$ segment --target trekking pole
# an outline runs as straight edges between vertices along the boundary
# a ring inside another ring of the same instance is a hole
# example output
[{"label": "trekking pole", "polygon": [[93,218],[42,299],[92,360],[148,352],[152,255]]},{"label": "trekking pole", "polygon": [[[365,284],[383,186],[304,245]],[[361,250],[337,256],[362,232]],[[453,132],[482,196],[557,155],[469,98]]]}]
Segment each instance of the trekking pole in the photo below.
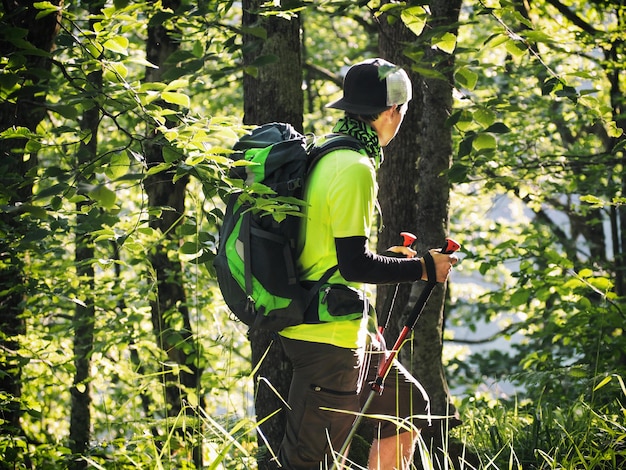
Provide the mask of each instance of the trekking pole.
[{"label": "trekking pole", "polygon": [[[383,325],[379,325],[379,335],[383,336],[382,335],[388,326],[393,308],[400,284],[399,283],[395,285],[394,290],[392,295],[388,297],[383,307],[382,312],[386,312],[386,317],[385,321]],[[410,247],[414,243],[417,238],[413,233],[407,232],[401,232],[400,234],[403,239],[403,246]]]},{"label": "trekking pole", "polygon": [[[366,400],[359,413],[356,417],[351,429],[339,452],[339,457],[342,458],[356,432],[365,412],[369,407],[376,394],[383,394],[384,381],[394,360],[406,338],[415,326],[433,290],[437,283],[436,279],[429,279],[420,296],[414,306],[392,349],[381,364],[378,369],[377,375],[374,381],[370,384],[371,390]],[[451,254],[458,250],[460,246],[457,242],[447,237],[441,251],[442,254]],[[331,470],[336,470],[336,459]]]}]

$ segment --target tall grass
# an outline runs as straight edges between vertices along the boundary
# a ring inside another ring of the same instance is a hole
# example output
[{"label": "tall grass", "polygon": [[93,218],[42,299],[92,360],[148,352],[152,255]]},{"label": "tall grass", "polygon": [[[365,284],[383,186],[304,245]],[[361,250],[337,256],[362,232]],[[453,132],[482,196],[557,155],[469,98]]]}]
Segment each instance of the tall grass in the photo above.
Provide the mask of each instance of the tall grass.
[{"label": "tall grass", "polygon": [[[581,398],[570,403],[509,402],[480,396],[466,398],[459,406],[465,423],[452,431],[452,437],[462,443],[468,455],[473,454],[475,459],[462,460],[456,467],[460,470],[518,470],[525,469],[592,470],[626,469],[626,388],[621,377],[611,375],[594,388],[594,393],[603,388],[603,395],[593,403]],[[257,427],[251,417],[210,416],[198,407],[187,406],[173,427],[165,443],[150,442],[152,438],[148,433],[135,434],[127,446],[119,446],[107,459],[87,458],[91,468],[141,469],[179,469],[190,468],[190,444],[199,441],[190,432],[199,430],[205,470],[232,470],[255,469],[257,449],[256,439]],[[454,469],[452,457],[434,465],[422,459],[414,468],[429,469]],[[420,444],[422,457],[429,455],[423,440]],[[178,449],[178,455],[164,452],[164,447]],[[364,468],[355,463],[352,469]]]},{"label": "tall grass", "polygon": [[609,376],[593,389],[594,393],[606,387],[601,398],[591,403],[582,398],[572,402],[512,403],[477,397],[465,399],[460,408],[466,424],[452,431],[480,460],[479,469],[525,469],[602,470],[626,468],[626,388],[621,376]]}]

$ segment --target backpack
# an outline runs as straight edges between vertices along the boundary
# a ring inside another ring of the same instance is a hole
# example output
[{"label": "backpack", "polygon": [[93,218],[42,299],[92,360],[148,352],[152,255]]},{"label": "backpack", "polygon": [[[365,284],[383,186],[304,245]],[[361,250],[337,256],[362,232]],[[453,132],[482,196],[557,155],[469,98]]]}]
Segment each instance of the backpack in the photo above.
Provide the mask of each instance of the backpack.
[{"label": "backpack", "polygon": [[242,179],[247,187],[261,182],[264,189],[253,194],[259,205],[289,202],[289,210],[281,212],[281,217],[275,217],[241,197],[244,191],[236,191],[227,196],[225,213],[219,235],[218,249],[214,262],[219,286],[225,302],[234,315],[252,329],[279,331],[286,327],[303,323],[306,309],[317,295],[319,289],[337,269],[337,265],[329,269],[318,282],[302,285],[297,272],[298,240],[304,205],[302,200],[306,176],[321,157],[334,150],[346,148],[359,151],[363,146],[357,139],[344,135],[330,134],[321,146],[316,146],[288,123],[270,123],[255,128],[234,145],[233,160],[244,159],[254,165],[233,166],[230,177]]}]

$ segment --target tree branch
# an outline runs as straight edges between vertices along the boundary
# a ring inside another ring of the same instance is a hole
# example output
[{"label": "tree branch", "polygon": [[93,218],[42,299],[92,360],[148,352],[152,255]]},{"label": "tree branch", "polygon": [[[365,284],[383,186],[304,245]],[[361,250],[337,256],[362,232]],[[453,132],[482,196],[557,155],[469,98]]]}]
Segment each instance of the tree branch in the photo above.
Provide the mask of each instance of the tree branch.
[{"label": "tree branch", "polygon": [[507,327],[499,331],[488,337],[481,339],[458,339],[454,338],[444,340],[447,342],[461,344],[469,344],[473,345],[489,343],[494,341],[505,335],[510,334],[512,330],[516,330],[518,326],[517,324],[512,324]]},{"label": "tree branch", "polygon": [[573,12],[565,5],[558,0],[546,0],[546,2],[554,7],[566,18],[584,31],[590,34],[596,34],[600,32]]},{"label": "tree branch", "polygon": [[310,72],[312,76],[325,80],[331,81],[339,87],[342,87],[343,82],[343,78],[339,75],[325,68],[312,63],[303,64],[305,69]]}]

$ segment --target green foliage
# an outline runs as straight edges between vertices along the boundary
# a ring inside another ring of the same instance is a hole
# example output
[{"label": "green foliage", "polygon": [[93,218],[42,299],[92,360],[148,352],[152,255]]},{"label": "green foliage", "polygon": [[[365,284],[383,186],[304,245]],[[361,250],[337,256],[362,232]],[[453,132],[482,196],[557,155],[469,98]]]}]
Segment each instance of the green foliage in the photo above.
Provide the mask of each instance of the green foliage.
[{"label": "green foliage", "polygon": [[623,352],[624,292],[620,282],[622,258],[617,223],[623,177],[623,125],[615,107],[615,93],[623,95],[624,83],[611,80],[612,69],[623,65],[613,60],[624,52],[616,38],[619,16],[615,10],[591,9],[584,14],[571,8],[564,18],[576,24],[568,29],[555,20],[552,2],[535,3],[528,12],[514,2],[482,2],[467,9],[467,23],[480,22],[481,28],[461,28],[459,41],[465,49],[457,52],[458,107],[452,112],[448,122],[455,129],[459,149],[448,177],[458,183],[455,188],[458,239],[470,253],[459,270],[480,273],[481,281],[460,293],[450,320],[454,324],[463,324],[476,331],[491,325],[497,332],[480,340],[515,339],[511,347],[491,349],[451,360],[452,384],[472,384],[478,390],[486,377],[513,382],[532,400],[550,393],[554,401],[576,399],[597,373],[625,373]]},{"label": "green foliage", "polygon": [[[608,376],[590,392],[590,399],[578,397],[566,402],[539,401],[535,402],[523,401],[510,408],[484,396],[463,400],[462,411],[467,420],[466,425],[455,431],[468,447],[480,457],[481,463],[480,468],[506,469],[523,468],[598,469],[620,469],[626,461],[626,429],[624,425],[626,389],[620,376]],[[597,397],[600,391],[604,393],[604,397]],[[549,399],[553,394],[547,394],[544,398]]]},{"label": "green foliage", "polygon": [[[106,7],[100,15],[86,15],[84,10],[65,10],[53,56],[56,69],[45,77],[47,117],[35,131],[12,126],[3,130],[1,139],[24,139],[26,152],[38,152],[39,167],[27,174],[34,193],[23,205],[14,203],[23,181],[15,166],[4,165],[2,236],[24,262],[24,307],[25,335],[11,337],[19,346],[15,352],[21,359],[22,397],[6,396],[6,406],[22,406],[22,433],[1,436],[1,460],[12,467],[59,468],[78,457],[97,468],[148,468],[158,461],[160,468],[187,468],[201,428],[210,427],[199,411],[213,415],[219,409],[221,415],[243,421],[249,408],[248,349],[242,330],[222,326],[229,322],[225,308],[217,299],[217,289],[203,263],[211,261],[220,212],[216,197],[229,162],[223,153],[238,131],[238,96],[228,90],[233,87],[235,31],[232,14],[218,1],[212,16],[187,6],[175,14],[159,5],[130,4],[120,8]],[[194,346],[182,344],[180,311],[170,310],[164,337],[185,351],[200,351],[175,369],[173,379],[163,368],[170,360],[155,347],[150,304],[158,294],[154,269],[146,261],[146,254],[165,240],[164,235],[149,225],[149,219],[171,211],[170,207],[146,207],[142,187],[147,176],[166,172],[180,178],[192,174],[203,184],[190,186],[197,196],[189,199],[189,214],[183,214],[178,229],[181,243],[167,246],[168,256],[183,263],[194,332]],[[96,308],[95,337],[90,359],[93,377],[78,385],[79,391],[91,390],[93,438],[90,455],[72,456],[67,445],[71,385],[74,376],[72,310],[88,303]],[[154,68],[143,57],[145,30],[157,17],[185,33],[184,52],[173,58],[181,75],[150,83],[141,79],[146,68]],[[196,403],[183,403],[179,421],[167,417],[165,390],[192,364],[206,369],[199,389],[186,391],[186,399]],[[85,262],[96,268],[93,291],[85,292],[86,280],[78,277],[73,257],[76,218],[80,214],[95,256]],[[148,168],[144,156],[150,128],[163,131],[164,164]],[[18,102],[30,90],[22,83],[3,75],[2,99]],[[96,107],[102,116],[97,137],[81,129],[82,113]],[[81,145],[97,140],[97,159],[77,166]],[[18,62],[3,61],[4,72],[22,72],[18,54],[12,55]],[[102,89],[90,86],[90,73],[102,71]],[[2,39],[24,37],[3,26]],[[213,98],[209,93],[212,86],[221,86],[222,92]],[[213,111],[227,117],[211,117]]]}]

